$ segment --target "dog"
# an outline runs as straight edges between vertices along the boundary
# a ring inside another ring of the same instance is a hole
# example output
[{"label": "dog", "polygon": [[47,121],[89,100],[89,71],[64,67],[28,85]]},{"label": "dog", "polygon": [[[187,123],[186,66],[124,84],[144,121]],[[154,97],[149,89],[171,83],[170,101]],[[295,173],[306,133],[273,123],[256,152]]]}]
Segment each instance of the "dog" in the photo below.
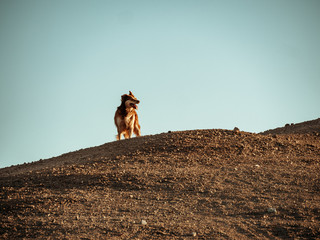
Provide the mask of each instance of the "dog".
[{"label": "dog", "polygon": [[118,134],[117,135],[117,140],[121,140],[121,135],[123,134],[126,140],[127,139],[131,138],[133,132],[137,137],[142,135],[141,134],[140,127],[136,110],[138,109],[137,104],[141,103],[140,102],[132,93],[133,92],[129,91],[129,94],[125,94],[121,96],[121,104],[117,109],[115,113],[114,119],[115,125],[116,125]]}]

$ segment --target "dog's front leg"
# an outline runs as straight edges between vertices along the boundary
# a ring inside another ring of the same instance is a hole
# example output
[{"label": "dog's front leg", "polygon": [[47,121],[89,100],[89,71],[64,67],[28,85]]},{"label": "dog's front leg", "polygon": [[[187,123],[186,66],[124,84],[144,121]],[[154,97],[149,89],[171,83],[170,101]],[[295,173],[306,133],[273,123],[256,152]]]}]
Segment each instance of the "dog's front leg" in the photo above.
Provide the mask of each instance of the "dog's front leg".
[{"label": "dog's front leg", "polygon": [[133,133],[133,127],[132,127],[128,129],[128,138],[131,138]]},{"label": "dog's front leg", "polygon": [[132,128],[128,128],[124,133],[125,140],[126,139],[127,139],[131,138],[133,130]]}]

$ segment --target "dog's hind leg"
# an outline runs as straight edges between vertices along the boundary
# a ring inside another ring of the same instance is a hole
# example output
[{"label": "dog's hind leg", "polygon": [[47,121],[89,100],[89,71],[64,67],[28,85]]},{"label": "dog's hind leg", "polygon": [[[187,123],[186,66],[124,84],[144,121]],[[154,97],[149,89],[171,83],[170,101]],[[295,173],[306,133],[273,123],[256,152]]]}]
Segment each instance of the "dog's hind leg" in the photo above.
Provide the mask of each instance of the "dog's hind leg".
[{"label": "dog's hind leg", "polygon": [[139,136],[141,136],[140,124],[139,123],[138,116],[139,115],[135,114],[135,120],[133,128],[134,128],[133,130],[134,134],[138,137]]}]

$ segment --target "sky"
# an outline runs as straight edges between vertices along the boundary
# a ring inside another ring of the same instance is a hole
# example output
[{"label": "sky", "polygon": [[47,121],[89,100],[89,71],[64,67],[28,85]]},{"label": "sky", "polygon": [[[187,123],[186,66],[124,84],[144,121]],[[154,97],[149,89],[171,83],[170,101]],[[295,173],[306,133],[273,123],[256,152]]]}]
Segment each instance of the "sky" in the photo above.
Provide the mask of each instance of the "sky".
[{"label": "sky", "polygon": [[113,118],[116,109],[120,104],[121,95],[131,91],[140,101],[138,112],[142,135],[151,135],[170,131],[204,129],[232,129],[236,127],[243,131],[256,133],[285,125],[320,118],[320,1],[316,0],[155,0],[54,0],[0,0],[0,168],[48,158],[72,151],[115,141],[116,131]]}]

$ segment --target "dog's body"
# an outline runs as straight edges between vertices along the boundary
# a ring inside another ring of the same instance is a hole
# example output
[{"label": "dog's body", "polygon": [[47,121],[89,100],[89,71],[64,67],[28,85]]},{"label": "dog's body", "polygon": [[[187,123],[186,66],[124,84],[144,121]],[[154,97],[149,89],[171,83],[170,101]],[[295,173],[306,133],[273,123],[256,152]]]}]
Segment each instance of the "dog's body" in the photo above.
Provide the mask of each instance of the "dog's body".
[{"label": "dog's body", "polygon": [[140,101],[135,98],[135,97],[130,90],[129,94],[125,94],[121,96],[121,104],[117,109],[114,118],[115,123],[118,132],[117,139],[118,140],[122,139],[121,138],[122,133],[126,139],[131,137],[133,133],[137,136],[141,136],[140,129],[140,124],[139,126],[137,111],[136,113],[137,105],[135,104],[139,104]]}]

